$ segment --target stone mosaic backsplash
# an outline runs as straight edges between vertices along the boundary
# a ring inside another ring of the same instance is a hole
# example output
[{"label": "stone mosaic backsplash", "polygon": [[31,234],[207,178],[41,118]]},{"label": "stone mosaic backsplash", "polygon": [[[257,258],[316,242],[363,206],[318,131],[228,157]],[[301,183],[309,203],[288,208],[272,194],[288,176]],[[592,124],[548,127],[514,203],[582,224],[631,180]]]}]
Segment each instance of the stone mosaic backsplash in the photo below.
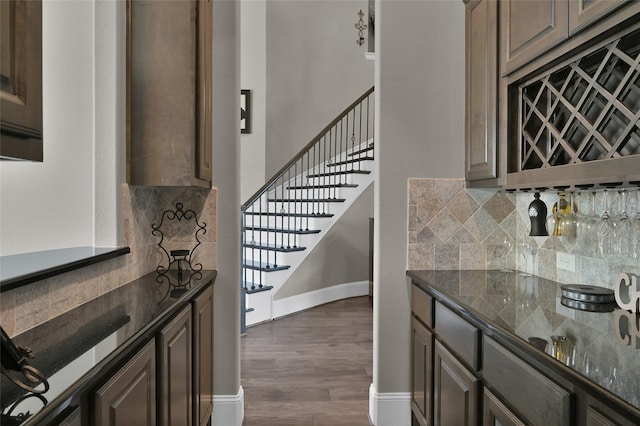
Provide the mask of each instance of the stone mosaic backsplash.
[{"label": "stone mosaic backsplash", "polygon": [[[206,232],[201,239],[202,243],[194,254],[194,260],[203,264],[204,269],[214,269],[217,265],[217,190],[196,189],[131,187],[125,184],[122,188],[123,244],[130,247],[132,253],[49,278],[33,284],[2,293],[0,300],[0,323],[10,336],[19,334],[155,270],[163,256],[157,246],[158,240],[152,233],[152,226],[166,209],[174,209],[177,202],[183,203],[185,209],[194,209],[200,222],[206,222]],[[193,234],[186,221],[163,229],[168,249],[184,247],[192,242]]]},{"label": "stone mosaic backsplash", "polygon": [[[486,189],[466,188],[464,179],[421,179],[415,178],[408,181],[408,269],[513,269],[523,271],[562,283],[576,283],[596,285],[612,288],[620,271],[640,275],[640,260],[628,255],[603,255],[598,253],[596,247],[581,246],[567,247],[559,236],[529,237],[530,223],[528,215],[528,205],[533,199],[533,193],[510,194],[498,189]],[[557,253],[568,253],[575,256],[575,272],[570,272],[556,267]],[[559,196],[554,191],[540,194],[550,213]],[[620,212],[620,197],[615,194],[609,194],[610,212]],[[604,208],[604,194],[598,191],[595,195],[595,209],[589,208],[599,214]],[[591,203],[588,193],[575,197],[579,210]],[[631,214],[637,211],[635,195],[630,193],[627,202],[627,211]],[[510,252],[505,242],[509,242]]]},{"label": "stone mosaic backsplash", "polygon": [[461,179],[409,179],[408,188],[408,269],[491,269],[515,266],[515,255],[503,256],[503,241],[508,240],[515,241],[517,225],[516,201],[514,196],[494,189],[473,189],[465,188],[465,181]]}]

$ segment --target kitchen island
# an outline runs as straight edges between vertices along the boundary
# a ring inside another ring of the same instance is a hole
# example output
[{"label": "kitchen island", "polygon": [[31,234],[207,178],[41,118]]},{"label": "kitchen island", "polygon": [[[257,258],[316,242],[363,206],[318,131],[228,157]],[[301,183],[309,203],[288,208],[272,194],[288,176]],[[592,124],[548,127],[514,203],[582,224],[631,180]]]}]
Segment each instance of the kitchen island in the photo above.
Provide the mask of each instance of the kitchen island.
[{"label": "kitchen island", "polygon": [[561,283],[517,272],[473,270],[414,270],[406,272],[412,282],[412,407],[414,424],[445,424],[449,421],[459,424],[640,425],[640,345],[637,315],[612,306],[604,312],[592,312],[573,308],[563,305]]},{"label": "kitchen island", "polygon": [[[112,420],[107,416],[119,410],[109,398],[113,389],[126,388],[127,380],[137,379],[135,374],[129,374],[144,354],[146,360],[138,384],[145,382],[145,401],[136,400],[136,411],[147,420],[161,419],[165,412],[159,409],[169,389],[185,387],[184,398],[171,401],[172,408],[188,418],[210,418],[212,399],[212,366],[213,286],[217,272],[212,270],[194,274],[186,285],[177,287],[154,272],[122,286],[22,334],[11,339],[17,346],[31,349],[34,357],[27,362],[44,374],[51,388],[41,394],[26,392],[3,376],[1,390],[2,424],[103,424]],[[126,402],[127,398],[140,396],[132,385],[130,393],[119,392],[118,398]],[[174,372],[180,372],[180,386],[176,386]],[[161,424],[170,424],[173,419],[165,418]],[[119,421],[111,424],[126,424],[121,416]],[[106,411],[105,418],[100,411],[101,406]],[[42,383],[35,390],[43,390]],[[200,424],[200,420],[194,420],[192,424]]]}]

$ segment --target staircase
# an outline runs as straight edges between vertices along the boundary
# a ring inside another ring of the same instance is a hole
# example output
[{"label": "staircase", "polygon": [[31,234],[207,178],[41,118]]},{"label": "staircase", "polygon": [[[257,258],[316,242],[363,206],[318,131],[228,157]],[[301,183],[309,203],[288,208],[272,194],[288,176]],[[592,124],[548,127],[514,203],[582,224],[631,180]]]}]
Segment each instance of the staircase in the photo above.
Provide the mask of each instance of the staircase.
[{"label": "staircase", "polygon": [[322,237],[358,197],[373,181],[374,142],[373,138],[374,108],[372,87],[348,107],[329,124],[242,206],[242,304],[242,333],[247,326],[273,319],[278,315],[273,308],[273,296],[291,275]]}]

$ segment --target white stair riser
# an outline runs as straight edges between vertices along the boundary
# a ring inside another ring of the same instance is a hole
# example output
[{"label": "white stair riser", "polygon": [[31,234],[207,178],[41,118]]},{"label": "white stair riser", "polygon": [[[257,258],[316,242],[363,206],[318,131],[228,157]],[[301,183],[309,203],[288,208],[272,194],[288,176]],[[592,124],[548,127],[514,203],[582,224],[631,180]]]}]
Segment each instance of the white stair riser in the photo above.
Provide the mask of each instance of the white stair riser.
[{"label": "white stair riser", "polygon": [[246,308],[253,308],[253,312],[247,312],[246,317],[246,325],[252,325],[272,319],[272,291],[266,291],[247,295],[246,296]]},{"label": "white stair riser", "polygon": [[271,245],[275,244],[279,245],[283,245],[286,247],[304,246],[303,240],[304,235],[299,235],[291,233],[262,232],[254,231],[247,231],[243,241],[248,244],[252,244],[252,239],[256,244]]},{"label": "white stair riser", "polygon": [[245,249],[244,254],[247,262],[254,260],[258,262],[267,263],[271,265],[288,265],[286,258],[287,253],[270,250],[257,250]]},{"label": "white stair riser", "polygon": [[[314,188],[312,189],[292,189],[285,192],[284,197],[287,199],[295,200],[298,202],[304,202],[304,200],[315,199],[325,199],[344,198],[349,196],[349,190],[354,188]],[[277,205],[278,210],[283,207],[286,209],[288,205],[292,204],[292,202],[278,202]],[[278,193],[278,198],[282,198],[282,195]],[[270,208],[272,203],[270,201]]]},{"label": "white stair riser", "polygon": [[[245,226],[251,226],[288,229],[290,228],[295,229],[300,227],[302,223],[303,228],[318,229],[318,226],[322,226],[321,222],[324,221],[330,220],[330,218],[299,217],[285,216],[269,216],[247,215],[245,217]],[[252,233],[248,229],[247,234]]]},{"label": "white stair riser", "polygon": [[341,204],[338,202],[292,202],[287,203],[277,202],[269,202],[268,207],[263,205],[263,210],[271,212],[281,212],[283,209],[285,213],[301,213],[305,214],[310,213],[331,213],[336,208],[335,204]]}]

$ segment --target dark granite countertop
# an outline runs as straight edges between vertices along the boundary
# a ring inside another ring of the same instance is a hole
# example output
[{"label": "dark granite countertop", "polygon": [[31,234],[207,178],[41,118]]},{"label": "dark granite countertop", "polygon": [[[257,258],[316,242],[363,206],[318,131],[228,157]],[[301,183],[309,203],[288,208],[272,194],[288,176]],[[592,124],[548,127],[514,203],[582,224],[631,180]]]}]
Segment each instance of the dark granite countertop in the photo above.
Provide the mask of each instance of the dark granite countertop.
[{"label": "dark granite countertop", "polygon": [[[136,349],[153,336],[157,327],[180,310],[211,281],[215,280],[216,271],[202,271],[201,279],[192,279],[185,292],[172,293],[166,280],[157,281],[155,272],[120,287],[50,321],[12,338],[16,345],[31,348],[35,357],[27,362],[39,370],[48,378],[50,389],[42,395],[46,402],[39,398],[30,396],[18,404],[10,415],[15,418],[31,415],[27,423],[35,424],[71,403],[79,393],[92,386],[101,369],[114,367],[131,350]],[[14,402],[29,394],[2,376],[0,400],[3,414],[7,414]]]},{"label": "dark granite countertop", "polygon": [[0,292],[7,291],[25,285],[34,283],[47,278],[130,253],[130,247],[100,247],[86,246],[84,247],[75,247],[42,251],[4,256],[0,256]]},{"label": "dark granite countertop", "polygon": [[[414,283],[444,304],[472,322],[483,327],[491,335],[529,353],[535,358],[596,394],[605,390],[604,395],[628,408],[632,414],[640,419],[640,334],[638,330],[638,316],[616,307],[608,312],[590,312],[567,307],[561,303],[561,283],[516,272],[473,270],[438,271],[430,270],[413,271],[406,271]],[[553,355],[552,336],[563,336],[570,340],[572,349],[565,358]],[[542,351],[529,342],[529,338],[537,338],[546,348]]]}]

